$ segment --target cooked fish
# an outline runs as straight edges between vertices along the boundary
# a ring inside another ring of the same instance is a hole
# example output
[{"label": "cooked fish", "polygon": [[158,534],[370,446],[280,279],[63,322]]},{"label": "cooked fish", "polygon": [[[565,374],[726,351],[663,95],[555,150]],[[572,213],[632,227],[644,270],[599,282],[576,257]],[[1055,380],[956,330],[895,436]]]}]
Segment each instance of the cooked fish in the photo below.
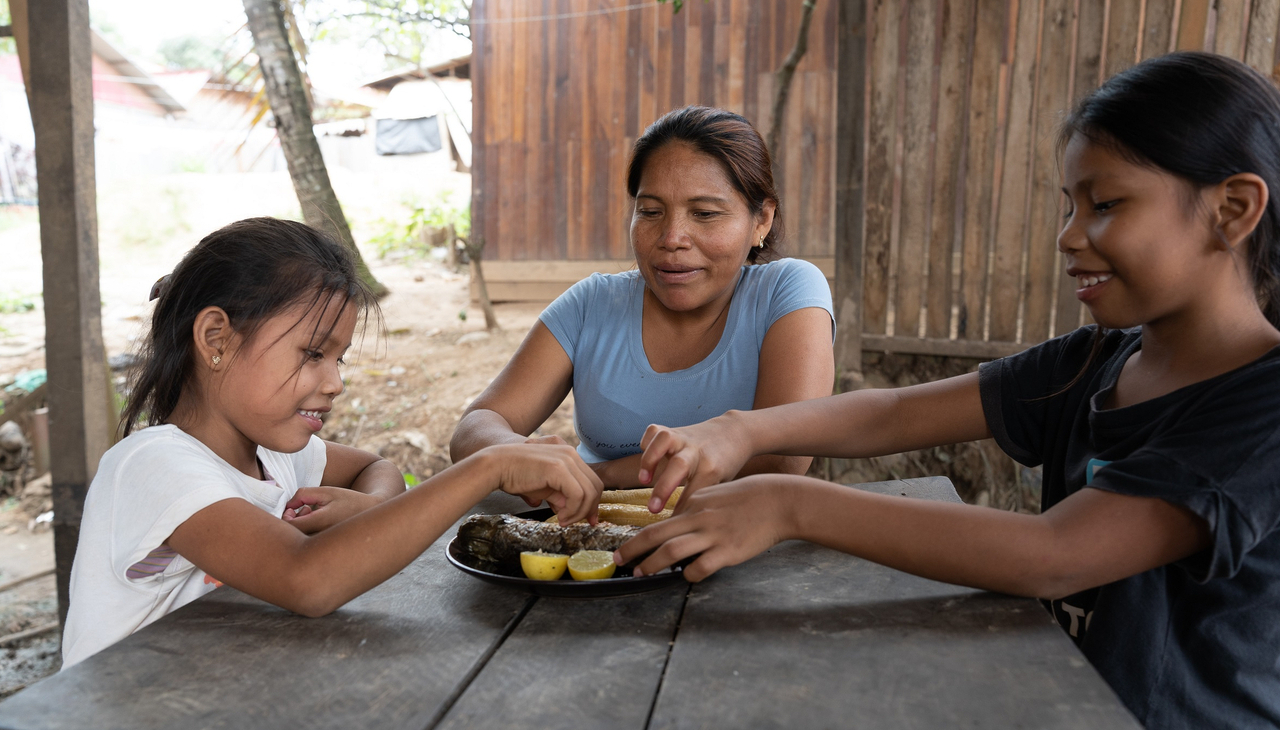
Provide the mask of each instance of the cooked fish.
[{"label": "cooked fish", "polygon": [[566,526],[502,514],[498,515],[474,515],[463,522],[458,531],[459,542],[467,554],[481,563],[518,566],[519,556],[522,551],[541,551],[570,555],[580,550],[614,550],[640,531],[639,527],[603,523],[593,526],[584,522]]}]

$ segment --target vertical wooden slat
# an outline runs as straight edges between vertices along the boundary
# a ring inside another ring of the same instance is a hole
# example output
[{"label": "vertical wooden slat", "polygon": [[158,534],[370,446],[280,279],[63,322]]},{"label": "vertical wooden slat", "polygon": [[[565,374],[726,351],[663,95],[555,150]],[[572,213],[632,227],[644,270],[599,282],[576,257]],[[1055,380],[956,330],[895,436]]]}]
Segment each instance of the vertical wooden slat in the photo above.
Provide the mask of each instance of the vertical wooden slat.
[{"label": "vertical wooden slat", "polygon": [[932,198],[932,217],[929,235],[930,243],[926,336],[933,338],[948,338],[951,332],[952,308],[953,253],[961,236],[964,205],[961,186],[965,135],[965,97],[970,69],[970,44],[973,39],[975,0],[941,0],[938,14],[940,46],[935,136],[936,140]]},{"label": "vertical wooden slat", "polygon": [[623,101],[626,112],[623,134],[627,137],[634,138],[639,134],[640,117],[642,44],[642,28],[644,12],[629,11],[623,14],[622,24],[625,28],[625,79],[622,85],[625,90]]},{"label": "vertical wooden slat", "polygon": [[[552,228],[556,257],[561,259],[569,257],[569,229],[572,206],[569,181],[575,169],[569,147],[575,118],[572,112],[573,87],[571,78],[572,36],[572,23],[562,18],[551,22],[548,33],[554,38],[553,45],[555,52],[551,57],[551,64],[554,69],[554,123],[548,130],[554,137],[555,158],[553,162],[554,178],[552,182],[554,190],[554,201],[551,210],[555,216]],[[555,15],[562,15],[570,11],[570,0],[553,0],[551,7]]]},{"label": "vertical wooden slat", "polygon": [[[612,86],[612,94],[609,103],[612,112],[608,120],[607,136],[606,141],[609,158],[604,189],[608,200],[605,247],[608,258],[615,259],[627,258],[629,248],[628,231],[623,211],[627,198],[624,184],[625,164],[629,151],[626,142],[628,136],[623,111],[630,104],[626,84],[614,82]],[[633,21],[639,19],[640,11],[635,9],[613,14],[611,68],[625,68],[628,50],[631,46],[630,28]]]},{"label": "vertical wooden slat", "polygon": [[1272,77],[1275,64],[1277,24],[1280,20],[1280,0],[1252,0],[1244,59],[1246,63],[1268,77]]},{"label": "vertical wooden slat", "polygon": [[864,0],[846,0],[839,3],[836,107],[843,113],[836,115],[835,154],[835,291],[834,304],[837,324],[835,354],[840,390],[861,378],[861,336],[863,329],[863,263],[866,132],[866,109],[868,69],[867,37],[868,29],[867,7]]},{"label": "vertical wooden slat", "polygon": [[895,152],[900,12],[894,0],[869,0],[868,25],[869,91],[866,193],[866,223],[863,292],[863,333],[885,334],[887,325],[888,295],[887,275],[893,214],[892,195],[895,160]]},{"label": "vertical wooden slat", "polygon": [[1135,64],[1139,34],[1139,3],[1135,1],[1119,1],[1113,0],[1110,5],[1110,14],[1108,20],[1104,69],[1104,77],[1108,77]]},{"label": "vertical wooden slat", "polygon": [[641,34],[640,43],[640,82],[639,89],[640,97],[639,104],[640,114],[634,136],[638,137],[657,117],[659,113],[657,108],[656,99],[657,88],[656,84],[658,59],[656,46],[658,17],[661,13],[657,4],[652,4],[639,14]]},{"label": "vertical wooden slat", "polygon": [[487,101],[490,85],[490,64],[493,54],[487,22],[482,22],[488,18],[487,0],[474,0],[472,7],[472,17],[482,21],[472,27],[473,56],[472,61],[472,90],[473,94],[471,139],[473,146],[472,168],[476,184],[471,185],[471,231],[473,239],[483,242],[489,229],[488,220],[491,215],[489,194],[492,188],[487,168],[489,157],[487,146],[490,124],[490,106]]},{"label": "vertical wooden slat", "polygon": [[936,0],[913,0],[904,6],[907,34],[903,136],[901,226],[898,241],[895,334],[914,337],[919,333],[924,290],[922,269],[929,246],[930,203],[933,186],[933,146],[930,132],[932,119],[936,106],[934,75],[938,25]]},{"label": "vertical wooden slat", "polygon": [[26,28],[30,54],[28,79],[39,189],[39,222],[42,259],[49,395],[54,544],[60,622],[64,623],[69,602],[69,581],[79,535],[84,500],[102,455],[112,443],[112,432],[108,430],[109,389],[102,336],[98,262],[92,79],[89,8],[86,0],[39,0],[27,7]]},{"label": "vertical wooden slat", "polygon": [[1244,30],[1247,19],[1249,0],[1216,0],[1216,21],[1214,41],[1214,52],[1237,60],[1242,60],[1244,49]]},{"label": "vertical wooden slat", "polygon": [[[677,24],[685,27],[682,70],[684,78],[683,93],[679,105],[698,104],[702,95],[701,82],[702,78],[701,64],[704,45],[701,32],[704,19],[706,4],[702,2],[686,3],[677,20]],[[705,49],[709,54],[714,49]]]},{"label": "vertical wooden slat", "polygon": [[1174,13],[1178,0],[1146,0],[1146,7],[1143,32],[1142,51],[1142,59],[1148,59],[1168,53],[1173,35]]},{"label": "vertical wooden slat", "polygon": [[715,92],[715,106],[731,110],[729,87],[732,82],[730,71],[732,48],[732,17],[729,0],[720,0],[717,8],[714,40],[715,52],[712,73]]},{"label": "vertical wooden slat", "polygon": [[1203,50],[1206,46],[1206,36],[1209,17],[1213,0],[1182,0],[1179,16],[1179,25],[1177,39],[1177,50]]},{"label": "vertical wooden slat", "polygon": [[678,66],[674,61],[674,31],[672,14],[665,6],[657,8],[655,30],[656,51],[654,55],[655,75],[655,99],[656,109],[655,120],[672,109],[674,66]]},{"label": "vertical wooden slat", "polygon": [[996,222],[988,318],[989,339],[1010,342],[1017,340],[1018,316],[1024,250],[1027,233],[1028,174],[1031,155],[1031,120],[1036,72],[1035,63],[1035,48],[1038,36],[1040,0],[1020,0],[1014,42],[1014,55],[1010,75],[1008,112],[1004,143],[1003,169],[999,193],[999,210]]},{"label": "vertical wooden slat", "polygon": [[970,50],[969,82],[966,103],[966,134],[964,190],[965,214],[961,247],[960,304],[955,331],[959,339],[983,340],[988,244],[992,238],[994,181],[996,176],[998,111],[1007,4],[1005,0],[977,0],[974,12],[974,35]]},{"label": "vertical wooden slat", "polygon": [[1070,64],[1054,61],[1069,58],[1072,40],[1074,0],[1046,0],[1044,12],[1033,138],[1034,150],[1028,248],[1028,272],[1024,291],[1025,307],[1022,342],[1033,343],[1047,339],[1050,335],[1056,281],[1061,273],[1056,254],[1056,238],[1061,220],[1058,213],[1061,194],[1054,142],[1061,112],[1070,102],[1069,89],[1072,70]]},{"label": "vertical wooden slat", "polygon": [[746,115],[744,94],[745,90],[747,27],[746,29],[748,3],[732,2],[730,6],[728,50],[727,87],[726,108],[739,114]]},{"label": "vertical wooden slat", "polygon": [[[550,26],[554,21],[540,20],[527,22],[528,51],[526,65],[524,102],[525,134],[523,144],[526,151],[524,173],[524,237],[529,258],[542,259],[554,256],[554,244],[547,226],[551,205],[548,174],[551,162],[547,155],[546,110],[553,98],[548,92],[550,84],[546,83]],[[529,16],[544,16],[549,14],[549,0],[533,0],[524,7]]]}]

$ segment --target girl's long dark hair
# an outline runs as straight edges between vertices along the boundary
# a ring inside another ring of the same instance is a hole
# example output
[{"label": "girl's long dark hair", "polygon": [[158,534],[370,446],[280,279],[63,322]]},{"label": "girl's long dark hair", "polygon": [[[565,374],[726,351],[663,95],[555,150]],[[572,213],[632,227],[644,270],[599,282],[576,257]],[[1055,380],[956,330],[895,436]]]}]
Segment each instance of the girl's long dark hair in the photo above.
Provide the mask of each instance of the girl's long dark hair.
[{"label": "girl's long dark hair", "polygon": [[[1199,52],[1179,52],[1147,60],[1113,76],[1077,103],[1062,125],[1058,138],[1059,158],[1072,138],[1078,135],[1135,163],[1161,170],[1188,182],[1193,190],[1203,190],[1239,173],[1254,173],[1265,181],[1269,194],[1265,211],[1247,243],[1247,258],[1259,305],[1272,326],[1280,327],[1280,92],[1267,78],[1243,63],[1218,55]],[[1064,391],[1080,380],[1100,351],[1105,331],[1099,327],[1086,365]]]},{"label": "girl's long dark hair", "polygon": [[770,154],[764,141],[746,118],[726,110],[702,106],[689,106],[666,113],[647,128],[634,144],[627,177],[627,191],[635,199],[645,166],[654,152],[671,142],[684,142],[719,162],[733,187],[744,197],[752,214],[759,215],[767,201],[773,201],[775,207],[772,226],[761,247],[752,246],[747,257],[749,263],[762,263],[778,257],[778,249],[783,233],[781,209],[772,173]]},{"label": "girl's long dark hair", "polygon": [[[204,237],[158,287],[158,298],[147,335],[140,349],[142,364],[135,377],[121,421],[122,433],[127,436],[140,421],[149,426],[163,424],[172,415],[184,388],[191,382],[195,366],[193,327],[198,312],[214,305],[225,310],[236,333],[248,343],[264,321],[298,304],[307,303],[307,315],[317,307],[323,312],[337,294],[343,307],[354,306],[358,312],[377,311],[376,298],[359,276],[352,253],[325,234],[302,223],[271,218],[253,218],[235,222]],[[313,332],[313,341],[324,341],[329,332]]]}]

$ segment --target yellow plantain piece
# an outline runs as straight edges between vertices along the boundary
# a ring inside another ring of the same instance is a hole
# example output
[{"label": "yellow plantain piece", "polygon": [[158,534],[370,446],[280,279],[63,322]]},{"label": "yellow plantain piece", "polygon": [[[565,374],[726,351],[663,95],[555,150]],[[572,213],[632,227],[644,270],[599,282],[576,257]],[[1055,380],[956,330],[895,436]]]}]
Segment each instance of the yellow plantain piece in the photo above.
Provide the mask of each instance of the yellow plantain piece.
[{"label": "yellow plantain piece", "polygon": [[[601,504],[622,504],[647,505],[652,496],[652,488],[639,488],[635,489],[615,490],[607,490],[603,492],[600,500]],[[677,503],[685,487],[681,486],[676,488],[664,507],[668,510],[673,509]]]},{"label": "yellow plantain piece", "polygon": [[[672,509],[666,509],[656,514],[650,512],[644,504],[609,504],[603,502],[597,506],[600,522],[607,522],[617,525],[636,526],[643,527],[666,519],[672,516]],[[555,522],[558,518],[553,514],[545,522]]]}]

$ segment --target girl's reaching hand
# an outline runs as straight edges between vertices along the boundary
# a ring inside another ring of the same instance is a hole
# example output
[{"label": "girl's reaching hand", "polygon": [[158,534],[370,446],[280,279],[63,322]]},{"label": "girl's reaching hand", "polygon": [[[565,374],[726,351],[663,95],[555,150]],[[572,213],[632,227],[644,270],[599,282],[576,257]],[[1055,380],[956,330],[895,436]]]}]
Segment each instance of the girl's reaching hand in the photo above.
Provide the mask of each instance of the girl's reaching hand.
[{"label": "girl's reaching hand", "polygon": [[683,570],[685,578],[691,582],[700,581],[722,568],[743,562],[790,536],[794,532],[790,498],[777,482],[776,475],[756,475],[723,484],[708,486],[691,495],[687,489],[682,499],[683,509],[679,514],[645,528],[615,552],[615,563],[622,565],[652,551],[634,570],[635,576],[650,575],[693,556],[699,556]]},{"label": "girl's reaching hand", "polygon": [[546,443],[523,443],[490,446],[483,450],[493,458],[498,473],[498,489],[523,498],[532,504],[547,501],[558,515],[560,524],[565,525],[587,519],[594,525],[597,520],[597,508],[604,484],[571,446]]},{"label": "girl's reaching hand", "polygon": [[300,488],[286,505],[282,518],[306,534],[313,534],[332,526],[349,517],[382,503],[384,499],[348,488],[322,486]]},{"label": "girl's reaching hand", "polygon": [[681,512],[689,497],[698,489],[732,479],[752,456],[746,436],[737,432],[731,412],[702,423],[676,429],[655,425],[648,426],[640,444],[644,450],[641,460],[639,479],[642,484],[654,483],[649,508],[655,514],[663,509],[671,495],[678,486],[686,485],[681,502],[676,507],[676,513]]}]

